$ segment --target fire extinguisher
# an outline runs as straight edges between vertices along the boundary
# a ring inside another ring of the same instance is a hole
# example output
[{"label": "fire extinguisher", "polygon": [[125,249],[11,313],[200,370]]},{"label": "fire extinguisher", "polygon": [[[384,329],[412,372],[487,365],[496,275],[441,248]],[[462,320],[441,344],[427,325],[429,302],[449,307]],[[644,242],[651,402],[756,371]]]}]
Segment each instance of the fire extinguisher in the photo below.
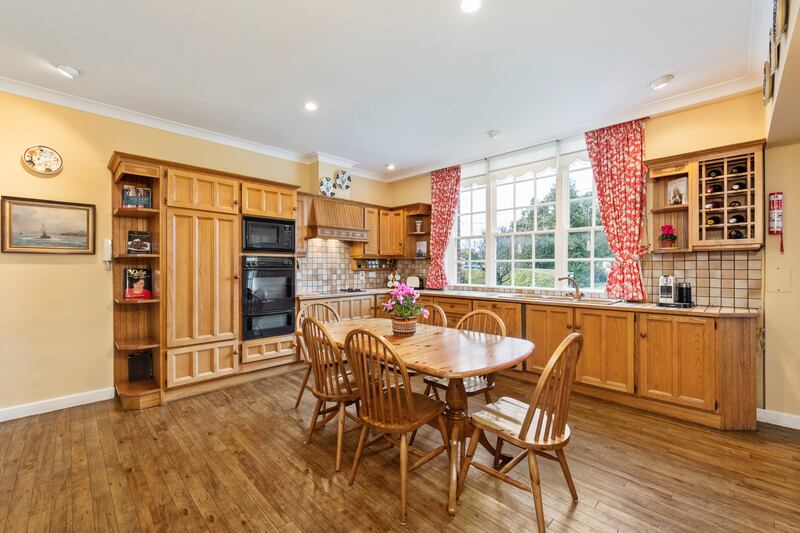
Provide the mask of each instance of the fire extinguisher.
[{"label": "fire extinguisher", "polygon": [[783,237],[783,192],[774,192],[769,194],[769,211],[768,232],[772,235],[780,235],[780,253],[784,254]]}]

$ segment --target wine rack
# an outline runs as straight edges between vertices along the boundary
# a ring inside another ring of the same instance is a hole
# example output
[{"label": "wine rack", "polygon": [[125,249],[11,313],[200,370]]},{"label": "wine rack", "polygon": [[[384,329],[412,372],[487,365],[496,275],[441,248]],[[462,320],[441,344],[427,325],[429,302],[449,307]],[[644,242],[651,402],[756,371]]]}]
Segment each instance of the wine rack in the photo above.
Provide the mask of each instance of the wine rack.
[{"label": "wine rack", "polygon": [[[763,246],[764,229],[763,156],[763,141],[647,161],[651,186],[648,199],[652,223],[653,253],[719,250],[755,250]],[[677,179],[685,179],[688,186],[688,204],[671,205],[670,189]],[[678,239],[674,248],[659,248],[660,227],[665,224],[675,226]]]},{"label": "wine rack", "polygon": [[722,155],[711,155],[698,160],[698,177],[696,185],[697,202],[695,239],[692,248],[740,248],[750,246],[760,246],[763,241],[763,222],[762,161],[761,150],[744,150]]}]

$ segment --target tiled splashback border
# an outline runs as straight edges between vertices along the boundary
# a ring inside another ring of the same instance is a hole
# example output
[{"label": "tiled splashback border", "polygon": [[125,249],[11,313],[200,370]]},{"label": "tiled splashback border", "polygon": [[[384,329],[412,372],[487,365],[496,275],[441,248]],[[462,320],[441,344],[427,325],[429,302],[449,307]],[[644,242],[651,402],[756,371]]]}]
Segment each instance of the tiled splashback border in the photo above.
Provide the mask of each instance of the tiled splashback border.
[{"label": "tiled splashback border", "polygon": [[672,275],[679,281],[686,281],[692,283],[694,303],[701,305],[756,309],[762,309],[763,255],[763,251],[731,251],[729,252],[701,252],[666,254],[649,254],[642,259],[643,282],[651,301],[655,301],[658,289],[658,278],[662,275]]},{"label": "tiled splashback border", "polygon": [[[350,244],[336,240],[310,239],[308,243],[307,257],[298,259],[300,266],[296,283],[298,292],[320,292],[337,291],[348,288],[376,289],[386,287],[388,271],[372,272],[360,272],[351,270]],[[428,260],[404,260],[397,260],[397,270],[403,282],[409,276],[415,275],[423,278],[427,276]]]},{"label": "tiled splashback border", "polygon": [[[763,251],[738,251],[734,252],[701,252],[666,254],[647,254],[641,261],[644,285],[650,301],[657,301],[658,279],[662,274],[672,275],[678,280],[692,283],[694,300],[697,305],[758,309],[762,309]],[[351,271],[349,243],[333,240],[311,239],[308,243],[307,257],[299,259],[300,267],[297,282],[298,292],[338,291],[347,288],[377,289],[385,287],[387,272],[363,273]],[[397,269],[403,281],[409,276],[427,277],[428,260],[398,260]],[[461,286],[452,286],[451,289],[538,294],[564,293],[566,290],[540,290],[532,289]],[[605,297],[605,293],[596,293],[593,297]]]},{"label": "tiled splashback border", "polygon": [[[736,252],[699,252],[668,254],[649,254],[641,259],[643,283],[648,295],[648,301],[657,302],[658,278],[662,275],[673,275],[677,282],[685,281],[692,284],[693,296],[696,305],[757,309],[762,309],[763,251],[738,251]],[[526,294],[563,294],[567,289],[533,289],[465,286],[459,285],[450,288],[460,290],[521,293]],[[607,298],[605,292],[593,293],[592,297]]]}]

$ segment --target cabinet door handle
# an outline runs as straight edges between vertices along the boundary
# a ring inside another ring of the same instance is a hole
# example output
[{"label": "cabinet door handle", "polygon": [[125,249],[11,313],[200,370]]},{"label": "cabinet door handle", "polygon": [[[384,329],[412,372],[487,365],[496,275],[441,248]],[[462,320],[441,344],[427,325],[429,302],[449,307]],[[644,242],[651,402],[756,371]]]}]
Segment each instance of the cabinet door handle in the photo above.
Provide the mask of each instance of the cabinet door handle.
[{"label": "cabinet door handle", "polygon": [[575,327],[575,329],[580,330],[581,328],[581,324],[576,324]]},{"label": "cabinet door handle", "polygon": [[646,338],[647,334],[645,331],[641,331],[640,333],[640,337],[642,338]]},{"label": "cabinet door handle", "polygon": [[238,274],[234,274],[233,277],[234,280],[239,280],[240,278]]},{"label": "cabinet door handle", "polygon": [[567,323],[566,325],[566,329],[571,330],[572,330],[573,326],[571,323]]}]

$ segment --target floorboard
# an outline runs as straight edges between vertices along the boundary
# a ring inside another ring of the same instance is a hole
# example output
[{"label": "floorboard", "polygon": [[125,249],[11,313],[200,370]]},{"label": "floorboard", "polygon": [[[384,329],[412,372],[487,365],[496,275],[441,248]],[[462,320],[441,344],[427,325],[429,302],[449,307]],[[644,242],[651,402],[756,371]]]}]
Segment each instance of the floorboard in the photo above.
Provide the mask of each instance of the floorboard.
[{"label": "floorboard", "polygon": [[[292,407],[302,374],[296,373],[252,382],[137,412],[122,411],[114,399],[0,424],[0,531],[165,531],[301,532],[366,531],[532,531],[535,521],[531,495],[472,469],[454,518],[446,513],[447,460],[444,454],[409,475],[409,525],[399,525],[399,456],[396,448],[367,449],[353,487],[346,483],[359,432],[345,436],[343,472],[334,474],[335,423],[317,431],[308,447],[302,442],[314,401],[307,393],[298,410]],[[540,461],[545,517],[549,532],[711,532],[800,531],[800,432],[760,423],[757,432],[722,432],[575,395],[570,410],[572,439],[566,451],[581,501],[573,503],[556,462]],[[495,394],[527,400],[532,386],[500,376]],[[429,450],[441,444],[439,432],[424,428],[414,444]],[[523,464],[511,473],[516,479],[528,482],[527,468]],[[483,398],[470,398],[471,411],[480,408]],[[478,459],[490,460],[482,451]]]}]

